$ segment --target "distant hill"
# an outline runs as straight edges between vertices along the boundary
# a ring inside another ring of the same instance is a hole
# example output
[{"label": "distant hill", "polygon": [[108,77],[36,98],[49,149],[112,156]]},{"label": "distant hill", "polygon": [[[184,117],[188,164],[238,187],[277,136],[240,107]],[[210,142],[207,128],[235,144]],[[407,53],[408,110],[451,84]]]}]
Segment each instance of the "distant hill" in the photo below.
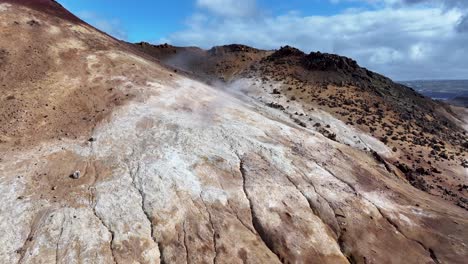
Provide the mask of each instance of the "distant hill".
[{"label": "distant hill", "polygon": [[447,100],[448,103],[457,106],[468,107],[468,97],[466,96],[459,96],[452,99]]},{"label": "distant hill", "polygon": [[416,90],[422,94],[437,100],[442,100],[454,104],[467,107],[468,103],[468,80],[416,80],[412,81],[403,81],[399,83],[410,87]]}]

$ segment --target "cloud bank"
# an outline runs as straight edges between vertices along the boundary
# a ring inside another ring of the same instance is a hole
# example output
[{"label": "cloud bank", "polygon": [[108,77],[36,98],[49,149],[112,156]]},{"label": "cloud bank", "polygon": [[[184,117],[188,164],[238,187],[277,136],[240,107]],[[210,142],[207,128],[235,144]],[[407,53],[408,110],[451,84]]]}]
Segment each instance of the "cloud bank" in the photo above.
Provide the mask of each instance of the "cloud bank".
[{"label": "cloud bank", "polygon": [[368,9],[346,10],[336,15],[324,16],[306,16],[294,10],[283,14],[267,15],[258,11],[257,2],[250,0],[196,0],[198,10],[189,18],[185,29],[168,36],[163,40],[176,45],[194,45],[207,48],[216,45],[240,43],[266,49],[275,49],[288,44],[299,48],[307,52],[316,51],[335,53],[356,59],[361,65],[397,80],[424,79],[468,79],[468,47],[468,1],[456,0],[439,1],[431,0],[329,0],[333,2],[364,2],[370,5]]}]

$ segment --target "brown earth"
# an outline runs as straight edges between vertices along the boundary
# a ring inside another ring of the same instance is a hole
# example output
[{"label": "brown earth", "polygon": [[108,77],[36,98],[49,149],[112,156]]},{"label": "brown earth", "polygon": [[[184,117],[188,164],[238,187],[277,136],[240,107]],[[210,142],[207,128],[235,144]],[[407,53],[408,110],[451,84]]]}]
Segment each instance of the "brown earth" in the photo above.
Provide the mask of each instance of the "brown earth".
[{"label": "brown earth", "polygon": [[[115,88],[123,82],[106,78],[108,74],[123,75],[131,72],[142,85],[144,79],[138,76],[148,72],[134,63],[127,67],[131,60],[124,58],[112,61],[99,55],[108,51],[123,52],[131,51],[138,54],[130,47],[116,40],[101,34],[59,6],[55,1],[5,1],[8,2],[18,2],[31,9],[29,17],[18,17],[15,13],[2,14],[2,21],[0,45],[0,82],[0,142],[2,146],[14,149],[33,145],[40,141],[69,138],[74,139],[90,134],[96,124],[110,114],[115,107],[122,105],[135,96],[131,88],[124,91]],[[96,53],[97,63],[90,62],[89,53]],[[37,8],[44,12],[31,12]]]}]

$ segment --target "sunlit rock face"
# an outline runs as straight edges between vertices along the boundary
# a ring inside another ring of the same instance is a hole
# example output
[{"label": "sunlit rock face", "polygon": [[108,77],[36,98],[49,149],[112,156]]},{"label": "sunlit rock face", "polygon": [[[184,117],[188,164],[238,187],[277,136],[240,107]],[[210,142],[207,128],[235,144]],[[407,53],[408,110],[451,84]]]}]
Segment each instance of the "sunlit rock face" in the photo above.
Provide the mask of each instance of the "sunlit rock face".
[{"label": "sunlit rock face", "polygon": [[[37,5],[23,5],[20,0],[0,3],[0,48],[6,51],[2,60],[1,113],[0,158],[0,263],[343,263],[463,263],[467,255],[468,222],[466,211],[413,188],[371,155],[369,148],[390,159],[392,153],[382,142],[363,132],[350,127],[323,111],[313,111],[313,118],[329,123],[337,137],[335,142],[312,129],[300,126],[284,113],[233,89],[210,86],[168,70],[150,58],[84,24],[41,10],[41,4],[65,12],[53,2],[39,1]],[[242,84],[249,90],[252,79]],[[80,177],[70,177],[79,170]],[[354,135],[362,140],[353,141]]]}]

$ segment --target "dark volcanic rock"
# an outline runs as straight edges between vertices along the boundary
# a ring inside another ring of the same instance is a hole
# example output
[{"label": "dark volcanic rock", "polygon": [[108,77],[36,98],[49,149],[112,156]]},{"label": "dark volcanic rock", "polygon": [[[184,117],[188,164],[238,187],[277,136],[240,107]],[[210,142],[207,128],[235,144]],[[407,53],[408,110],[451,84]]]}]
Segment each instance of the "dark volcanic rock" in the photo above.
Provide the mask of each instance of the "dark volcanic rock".
[{"label": "dark volcanic rock", "polygon": [[349,58],[332,54],[323,53],[319,52],[313,52],[303,58],[302,62],[304,66],[307,70],[330,71],[340,71],[348,73],[351,73],[355,71],[359,68],[357,62]]},{"label": "dark volcanic rock", "polygon": [[245,45],[237,44],[229,44],[231,45],[220,46],[216,46],[207,51],[209,55],[215,56],[217,55],[221,55],[226,53],[237,52],[255,52],[259,50]]},{"label": "dark volcanic rock", "polygon": [[305,53],[298,49],[290,46],[285,46],[283,47],[282,47],[267,58],[269,60],[273,61],[278,59],[294,57],[300,56],[301,57],[305,55]]}]

